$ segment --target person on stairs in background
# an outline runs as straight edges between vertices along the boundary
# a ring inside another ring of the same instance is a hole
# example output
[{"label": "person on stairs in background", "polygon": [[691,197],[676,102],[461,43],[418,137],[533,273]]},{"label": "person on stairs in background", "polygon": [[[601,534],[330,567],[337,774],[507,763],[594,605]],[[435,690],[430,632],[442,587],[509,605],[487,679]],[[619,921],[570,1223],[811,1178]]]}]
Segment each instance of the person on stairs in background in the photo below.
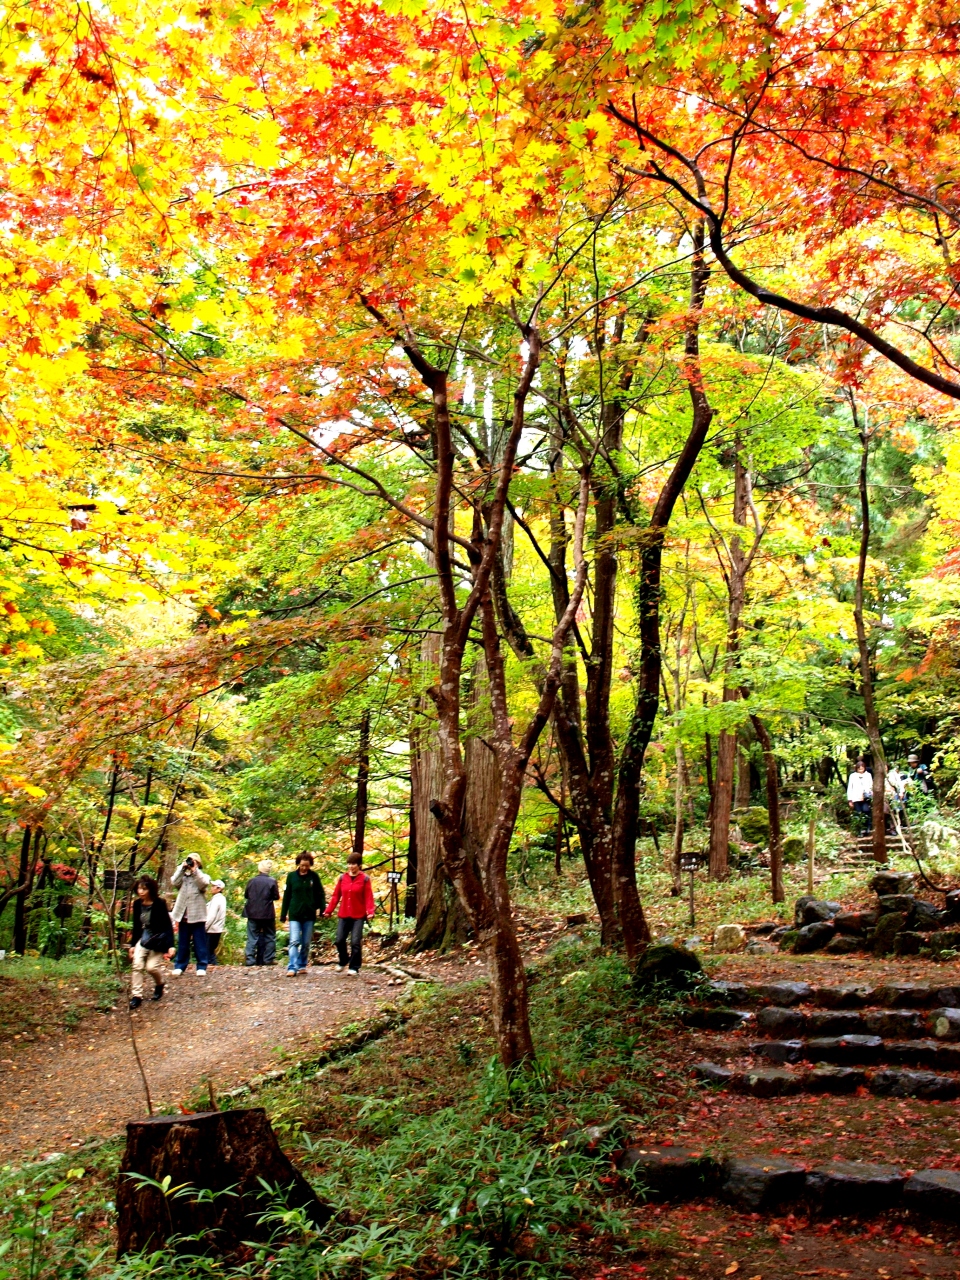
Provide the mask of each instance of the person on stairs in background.
[{"label": "person on stairs in background", "polygon": [[[365,921],[374,919],[375,905],[370,879],[362,870],[362,854],[353,851],[347,858],[347,871],[339,877],[328,907],[323,915],[330,916],[339,903],[336,943],[339,962],[337,972],[356,977],[361,966],[363,929]],[[347,951],[347,940],[349,936],[350,942],[349,965]]]},{"label": "person on stairs in background", "polygon": [[207,904],[207,916],[205,925],[208,959],[210,967],[219,964],[216,957],[225,927],[227,905],[224,891],[225,885],[222,880],[213,880],[210,886],[211,896]]},{"label": "person on stairs in background", "polygon": [[132,962],[130,1010],[141,1008],[143,1000],[143,974],[147,972],[154,981],[153,1001],[161,1000],[164,992],[165,962],[174,952],[174,931],[167,902],[162,898],[157,880],[149,876],[141,876],[136,883],[136,896],[133,906],[133,925],[128,955]]},{"label": "person on stairs in background", "polygon": [[847,787],[847,797],[850,809],[854,814],[859,816],[859,825],[865,834],[872,833],[872,804],[873,782],[871,773],[867,771],[865,762],[862,758],[857,760],[854,772],[849,775]]},{"label": "person on stairs in background", "polygon": [[190,946],[192,940],[196,958],[196,977],[206,976],[207,960],[206,934],[205,929],[207,910],[205,891],[210,882],[210,877],[203,872],[200,858],[196,855],[188,855],[171,877],[171,884],[179,890],[174,906],[172,917],[178,928],[177,953],[173,975],[179,977],[190,963]]},{"label": "person on stairs in background", "polygon": [[281,905],[280,916],[282,926],[289,916],[290,926],[287,976],[294,976],[307,970],[311,942],[318,910],[323,911],[326,904],[325,893],[318,874],[313,870],[314,856],[305,850],[298,854],[296,869],[288,874]]},{"label": "person on stairs in background", "polygon": [[275,965],[276,947],[276,913],[274,904],[280,897],[278,881],[270,875],[272,864],[270,860],[262,860],[258,865],[258,874],[247,883],[245,890],[245,903],[243,914],[247,921],[247,936],[245,958],[246,967]]}]

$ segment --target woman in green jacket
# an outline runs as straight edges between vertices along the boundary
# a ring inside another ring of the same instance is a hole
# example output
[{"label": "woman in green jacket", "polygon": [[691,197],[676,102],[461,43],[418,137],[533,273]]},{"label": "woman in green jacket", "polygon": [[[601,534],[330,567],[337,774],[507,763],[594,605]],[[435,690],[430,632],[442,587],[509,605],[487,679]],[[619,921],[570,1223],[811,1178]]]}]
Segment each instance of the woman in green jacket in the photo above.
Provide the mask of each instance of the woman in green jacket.
[{"label": "woman in green jacket", "polygon": [[287,976],[294,976],[307,970],[311,940],[318,911],[323,911],[326,903],[325,893],[318,874],[313,870],[314,856],[306,850],[297,855],[297,869],[288,874],[281,905],[281,925],[290,920]]}]

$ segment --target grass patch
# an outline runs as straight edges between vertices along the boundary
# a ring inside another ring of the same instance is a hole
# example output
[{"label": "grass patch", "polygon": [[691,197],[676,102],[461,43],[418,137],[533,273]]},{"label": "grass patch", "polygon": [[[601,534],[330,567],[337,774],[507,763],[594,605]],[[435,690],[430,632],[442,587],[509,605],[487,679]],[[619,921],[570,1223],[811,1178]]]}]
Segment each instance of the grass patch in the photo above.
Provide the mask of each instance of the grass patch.
[{"label": "grass patch", "polygon": [[89,952],[59,960],[27,956],[9,956],[0,963],[0,1041],[40,1039],[73,1031],[88,1014],[113,1009],[119,996],[120,986],[110,959],[99,953]]}]

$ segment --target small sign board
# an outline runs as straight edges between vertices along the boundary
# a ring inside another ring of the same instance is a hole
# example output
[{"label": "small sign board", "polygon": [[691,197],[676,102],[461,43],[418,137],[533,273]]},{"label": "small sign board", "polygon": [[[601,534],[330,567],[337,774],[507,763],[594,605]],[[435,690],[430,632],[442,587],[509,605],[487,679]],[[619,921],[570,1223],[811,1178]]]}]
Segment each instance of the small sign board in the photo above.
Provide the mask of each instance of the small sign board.
[{"label": "small sign board", "polygon": [[397,885],[401,883],[403,875],[403,872],[392,870],[387,872],[387,879],[389,884],[393,885]]},{"label": "small sign board", "polygon": [[695,853],[686,853],[681,855],[680,862],[680,871],[686,873],[695,873],[699,867],[701,860],[699,855]]},{"label": "small sign board", "polygon": [[111,891],[126,892],[133,889],[136,879],[135,871],[107,869],[103,873],[103,886],[105,890]]}]

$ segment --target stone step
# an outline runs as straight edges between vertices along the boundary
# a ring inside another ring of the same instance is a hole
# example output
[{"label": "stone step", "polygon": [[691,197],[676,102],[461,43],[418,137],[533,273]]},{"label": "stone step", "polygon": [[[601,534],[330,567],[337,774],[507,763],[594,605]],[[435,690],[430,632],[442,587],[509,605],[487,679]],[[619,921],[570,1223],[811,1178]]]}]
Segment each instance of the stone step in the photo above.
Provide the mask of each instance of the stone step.
[{"label": "stone step", "polygon": [[871,1035],[853,1035],[825,1038],[758,1041],[750,1045],[750,1052],[756,1057],[778,1064],[795,1064],[801,1062],[824,1062],[836,1065],[887,1065],[913,1067],[926,1067],[950,1071],[960,1071],[960,1045],[930,1039],[912,1040],[887,1040]]},{"label": "stone step", "polygon": [[658,1145],[630,1145],[621,1152],[616,1163],[627,1184],[645,1199],[677,1202],[717,1197],[750,1213],[779,1213],[790,1205],[801,1206],[819,1216],[873,1216],[891,1209],[907,1208],[919,1218],[952,1223],[960,1222],[960,1172],[937,1169],[922,1170],[908,1175],[895,1166],[845,1161],[808,1167],[777,1156],[757,1156],[724,1160],[682,1146]]},{"label": "stone step", "polygon": [[943,1007],[960,1007],[960,985],[886,984],[875,987],[861,984],[822,986],[793,981],[753,984],[719,980],[707,985],[707,996],[732,1006],[763,1004],[785,1007],[808,1004],[827,1009],[857,1009],[873,1006],[917,1009]]},{"label": "stone step", "polygon": [[756,1027],[761,1034],[777,1038],[811,1038],[845,1036],[868,1036],[889,1039],[913,1039],[929,1035],[944,1041],[960,1040],[960,1008],[942,1007],[927,1011],[911,1009],[885,1008],[861,1011],[849,1010],[821,1010],[806,1012],[794,1007],[765,1006],[756,1014]]},{"label": "stone step", "polygon": [[851,1067],[835,1066],[816,1067],[811,1071],[790,1071],[785,1068],[757,1068],[740,1071],[713,1062],[702,1062],[694,1065],[694,1074],[704,1082],[722,1086],[736,1092],[760,1098],[792,1096],[804,1092],[846,1094],[863,1087],[876,1096],[907,1098],[929,1101],[948,1101],[960,1097],[960,1078],[928,1072],[883,1068],[872,1071]]}]

